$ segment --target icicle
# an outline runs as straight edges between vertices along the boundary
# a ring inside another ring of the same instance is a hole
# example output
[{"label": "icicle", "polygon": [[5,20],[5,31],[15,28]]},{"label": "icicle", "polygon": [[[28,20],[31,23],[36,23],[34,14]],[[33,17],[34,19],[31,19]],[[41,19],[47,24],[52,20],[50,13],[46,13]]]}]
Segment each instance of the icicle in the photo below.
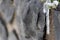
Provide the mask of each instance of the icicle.
[{"label": "icicle", "polygon": [[[43,7],[44,5],[43,12],[46,13],[46,20],[47,32],[46,32],[49,36],[50,31],[49,24],[49,13],[48,2],[50,2],[50,0],[48,0],[44,3]],[[51,4],[50,3],[50,5],[51,5]]]},{"label": "icicle", "polygon": [[51,9],[51,7],[54,8],[56,8],[59,2],[55,0],[55,2],[54,0],[52,4],[50,0],[46,0],[46,1],[43,6],[43,12],[46,13],[46,20],[47,32],[46,32],[49,36],[50,32],[49,21],[49,9]]},{"label": "icicle", "polygon": [[46,14],[46,18],[47,20],[46,19],[47,30],[47,34],[50,34],[49,22],[49,8]]}]

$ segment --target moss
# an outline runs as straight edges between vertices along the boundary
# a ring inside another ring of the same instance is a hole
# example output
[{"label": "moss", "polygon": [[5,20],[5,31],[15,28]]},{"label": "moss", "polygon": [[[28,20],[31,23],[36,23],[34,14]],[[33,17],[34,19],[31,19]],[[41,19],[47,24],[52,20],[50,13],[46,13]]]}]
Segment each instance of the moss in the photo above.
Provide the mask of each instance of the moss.
[{"label": "moss", "polygon": [[53,2],[53,0],[50,1]]},{"label": "moss", "polygon": [[58,0],[59,1],[60,3],[60,0]]}]

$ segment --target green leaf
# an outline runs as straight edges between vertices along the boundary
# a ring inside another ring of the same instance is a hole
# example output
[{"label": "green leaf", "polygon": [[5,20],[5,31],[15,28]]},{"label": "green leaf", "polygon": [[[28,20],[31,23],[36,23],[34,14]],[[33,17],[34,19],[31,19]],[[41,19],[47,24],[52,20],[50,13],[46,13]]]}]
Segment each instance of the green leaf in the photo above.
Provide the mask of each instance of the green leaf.
[{"label": "green leaf", "polygon": [[59,1],[60,3],[60,0],[58,0]]},{"label": "green leaf", "polygon": [[53,0],[50,1],[53,2]]}]

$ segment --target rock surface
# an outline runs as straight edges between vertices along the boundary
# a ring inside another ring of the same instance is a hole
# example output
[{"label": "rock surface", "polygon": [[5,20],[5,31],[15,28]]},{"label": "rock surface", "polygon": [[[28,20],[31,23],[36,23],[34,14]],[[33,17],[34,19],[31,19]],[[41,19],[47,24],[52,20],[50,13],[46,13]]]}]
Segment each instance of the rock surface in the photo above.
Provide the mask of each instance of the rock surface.
[{"label": "rock surface", "polygon": [[[15,9],[16,11],[16,19],[17,23],[15,23],[19,26],[17,26],[20,34],[20,40],[42,40],[43,39],[43,35],[44,31],[42,30],[44,30],[45,20],[45,15],[42,10],[43,10],[43,3],[42,3],[38,0],[14,0],[14,4],[13,6],[11,1],[13,0],[3,0],[1,4],[0,5],[0,12],[4,12],[3,13],[5,17],[6,22],[9,22],[11,18],[14,11]],[[54,24],[55,28],[56,33],[55,31],[56,36],[56,40],[60,40],[60,31],[59,33],[60,27],[59,28],[60,24],[60,12],[56,10],[55,9],[54,18],[54,23],[55,25]],[[0,23],[0,40],[7,40],[6,38],[4,26],[1,24],[1,20]],[[9,36],[8,40],[13,40],[17,40],[15,36],[12,32],[9,32]],[[14,7],[14,5],[15,5],[15,6]],[[57,9],[58,9],[58,8],[57,7]]]}]

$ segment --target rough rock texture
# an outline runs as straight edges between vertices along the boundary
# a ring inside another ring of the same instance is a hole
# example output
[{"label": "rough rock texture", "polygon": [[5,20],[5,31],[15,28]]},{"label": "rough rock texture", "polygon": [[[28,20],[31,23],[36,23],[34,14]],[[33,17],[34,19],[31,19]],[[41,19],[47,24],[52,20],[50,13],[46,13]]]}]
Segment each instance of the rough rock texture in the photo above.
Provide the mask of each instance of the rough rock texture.
[{"label": "rough rock texture", "polygon": [[[0,4],[0,12],[3,12],[4,15],[5,17],[6,22],[9,22],[12,16],[12,14],[13,14],[14,10],[16,10],[16,21],[18,22],[16,23],[18,26],[17,27],[18,27],[19,33],[21,34],[19,36],[20,36],[20,40],[42,40],[43,38],[44,31],[43,30],[44,30],[44,25],[45,25],[45,15],[42,10],[43,10],[43,3],[41,3],[39,0],[14,0],[14,5],[12,3],[13,0],[2,0],[2,3]],[[55,34],[56,34],[56,40],[60,40],[60,35],[59,34],[60,34],[59,30],[60,30],[59,26],[60,26],[60,15],[59,14],[60,14],[60,12],[56,10],[55,10],[55,13],[54,13],[54,24],[55,24],[55,31],[57,32]],[[0,40],[7,40],[6,35],[5,34],[6,32],[5,32],[5,29],[4,26],[1,24],[1,21],[0,21]],[[15,36],[12,32],[9,32],[9,37],[8,40],[17,40]],[[59,8],[57,8],[58,10]],[[14,5],[15,5],[15,6]]]},{"label": "rough rock texture", "polygon": [[[43,33],[45,20],[44,17],[45,19],[44,15],[43,10],[42,12],[43,7],[42,3],[38,0],[14,0],[15,6],[13,5],[11,1],[13,0],[3,0],[1,4],[0,5],[0,12],[4,12],[3,13],[5,17],[6,22],[9,22],[11,18],[14,11],[15,9],[16,11],[16,19],[17,23],[15,23],[19,26],[17,26],[20,34],[20,40],[42,40],[43,36],[44,31]],[[1,24],[1,21],[0,24],[0,40],[7,40],[6,38],[4,26]],[[12,32],[9,32],[9,38],[8,39],[11,40],[16,40],[16,38]]]},{"label": "rough rock texture", "polygon": [[60,31],[59,33],[60,27],[60,4],[59,4],[55,11],[54,16],[54,22],[55,32],[56,40],[60,40]]}]

